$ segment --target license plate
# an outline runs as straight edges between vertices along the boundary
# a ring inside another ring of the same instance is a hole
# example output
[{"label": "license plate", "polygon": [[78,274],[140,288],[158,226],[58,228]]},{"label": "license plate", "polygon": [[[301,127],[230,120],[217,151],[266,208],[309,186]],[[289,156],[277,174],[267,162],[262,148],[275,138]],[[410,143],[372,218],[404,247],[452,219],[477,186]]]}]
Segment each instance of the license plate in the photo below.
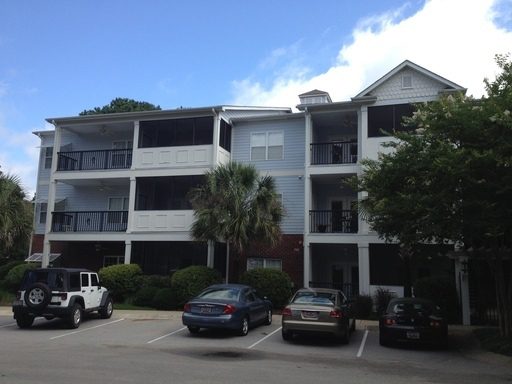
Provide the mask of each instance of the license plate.
[{"label": "license plate", "polygon": [[22,306],[23,304],[24,303],[20,300],[15,300],[12,305],[15,306]]},{"label": "license plate", "polygon": [[318,315],[318,313],[314,311],[302,311],[302,314],[303,318],[310,319],[317,319]]},{"label": "license plate", "polygon": [[420,337],[420,336],[419,332],[407,332],[406,335],[407,338],[410,339],[419,339]]},{"label": "license plate", "polygon": [[210,313],[212,312],[212,308],[210,307],[201,307],[200,312],[201,313]]}]

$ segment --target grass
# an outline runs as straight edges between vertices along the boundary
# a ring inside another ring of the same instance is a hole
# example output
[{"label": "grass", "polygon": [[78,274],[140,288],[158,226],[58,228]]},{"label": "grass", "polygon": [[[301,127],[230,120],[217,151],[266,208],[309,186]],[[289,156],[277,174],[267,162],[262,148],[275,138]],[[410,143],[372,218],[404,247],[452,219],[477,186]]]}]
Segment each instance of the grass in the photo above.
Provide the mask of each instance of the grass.
[{"label": "grass", "polygon": [[482,348],[488,351],[508,356],[512,356],[512,337],[506,338],[501,337],[498,328],[482,328],[474,330],[475,335],[479,341]]},{"label": "grass", "polygon": [[11,306],[13,301],[15,297],[15,295],[1,288],[0,289],[0,305],[3,306]]}]

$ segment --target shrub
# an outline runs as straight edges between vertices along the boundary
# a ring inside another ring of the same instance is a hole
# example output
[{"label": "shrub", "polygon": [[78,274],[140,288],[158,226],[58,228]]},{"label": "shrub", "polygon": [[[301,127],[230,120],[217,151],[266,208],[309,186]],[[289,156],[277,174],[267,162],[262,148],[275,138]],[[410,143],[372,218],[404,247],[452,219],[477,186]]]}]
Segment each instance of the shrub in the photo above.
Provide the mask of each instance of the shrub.
[{"label": "shrub", "polygon": [[160,288],[153,286],[145,286],[147,287],[143,287],[136,292],[134,297],[133,300],[133,304],[139,306],[150,306],[154,305],[152,303],[155,296],[157,292]]},{"label": "shrub", "polygon": [[177,303],[180,306],[184,304],[190,299],[195,296],[208,286],[213,284],[220,283],[222,280],[220,273],[216,270],[203,266],[195,265],[197,266],[191,266],[177,271],[172,275],[171,280],[172,288],[175,292]]},{"label": "shrub", "polygon": [[373,301],[371,295],[357,295],[354,299],[352,306],[354,312],[354,316],[359,319],[369,319],[372,313],[373,309]]},{"label": "shrub", "polygon": [[13,261],[8,261],[8,262],[0,266],[0,280],[3,280],[6,276],[9,271],[14,267],[20,265],[25,264],[25,262],[21,260],[11,260]]},{"label": "shrub", "polygon": [[167,310],[176,309],[178,306],[178,302],[175,289],[170,288],[162,288],[157,290],[153,298],[151,305],[155,308],[161,310]]},{"label": "shrub", "polygon": [[16,292],[19,288],[21,284],[25,271],[28,270],[37,268],[38,265],[34,263],[25,263],[13,267],[9,271],[5,277],[4,281],[4,285],[7,290],[11,292]]},{"label": "shrub", "polygon": [[170,276],[152,275],[144,275],[140,277],[140,286],[143,287],[169,288],[171,287],[171,280]]},{"label": "shrub", "polygon": [[292,283],[290,277],[284,272],[277,270],[260,268],[248,271],[243,274],[241,278],[241,283],[252,286],[257,292],[260,297],[267,297],[272,303],[275,308],[282,308],[288,301],[292,293]]},{"label": "shrub", "polygon": [[130,295],[134,294],[137,290],[139,286],[139,279],[142,274],[142,271],[139,265],[135,264],[119,264],[101,268],[99,274],[101,284],[107,287],[112,293],[114,300],[118,301],[122,301]]},{"label": "shrub", "polygon": [[458,319],[458,304],[456,287],[452,279],[442,276],[435,276],[433,277],[418,278],[414,284],[414,295],[417,297],[423,298],[431,300],[440,306],[448,320],[455,323]]},{"label": "shrub", "polygon": [[378,316],[379,315],[383,314],[386,310],[389,303],[391,299],[395,297],[395,294],[390,291],[386,289],[382,288],[379,287],[376,292],[375,295],[375,303]]}]

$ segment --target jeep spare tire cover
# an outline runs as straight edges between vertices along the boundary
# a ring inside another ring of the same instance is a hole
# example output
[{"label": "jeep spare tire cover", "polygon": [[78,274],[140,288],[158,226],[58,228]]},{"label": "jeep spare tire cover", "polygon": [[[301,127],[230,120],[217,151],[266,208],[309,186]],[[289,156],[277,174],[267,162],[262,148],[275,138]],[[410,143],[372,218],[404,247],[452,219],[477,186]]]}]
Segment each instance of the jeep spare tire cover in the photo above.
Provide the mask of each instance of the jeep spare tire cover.
[{"label": "jeep spare tire cover", "polygon": [[46,307],[50,303],[51,297],[51,292],[49,288],[46,284],[42,283],[33,283],[25,292],[24,298],[26,305],[34,309],[41,309]]}]

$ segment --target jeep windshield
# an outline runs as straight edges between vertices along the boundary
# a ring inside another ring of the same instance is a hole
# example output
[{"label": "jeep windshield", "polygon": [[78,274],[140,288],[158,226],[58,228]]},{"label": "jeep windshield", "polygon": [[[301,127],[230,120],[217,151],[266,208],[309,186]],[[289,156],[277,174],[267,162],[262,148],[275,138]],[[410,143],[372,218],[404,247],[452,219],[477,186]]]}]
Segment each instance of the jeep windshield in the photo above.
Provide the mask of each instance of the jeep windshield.
[{"label": "jeep windshield", "polygon": [[29,272],[24,276],[21,289],[24,290],[30,286],[35,283],[43,283],[47,285],[52,290],[60,290],[64,289],[64,273],[60,271],[42,270],[27,271]]}]

